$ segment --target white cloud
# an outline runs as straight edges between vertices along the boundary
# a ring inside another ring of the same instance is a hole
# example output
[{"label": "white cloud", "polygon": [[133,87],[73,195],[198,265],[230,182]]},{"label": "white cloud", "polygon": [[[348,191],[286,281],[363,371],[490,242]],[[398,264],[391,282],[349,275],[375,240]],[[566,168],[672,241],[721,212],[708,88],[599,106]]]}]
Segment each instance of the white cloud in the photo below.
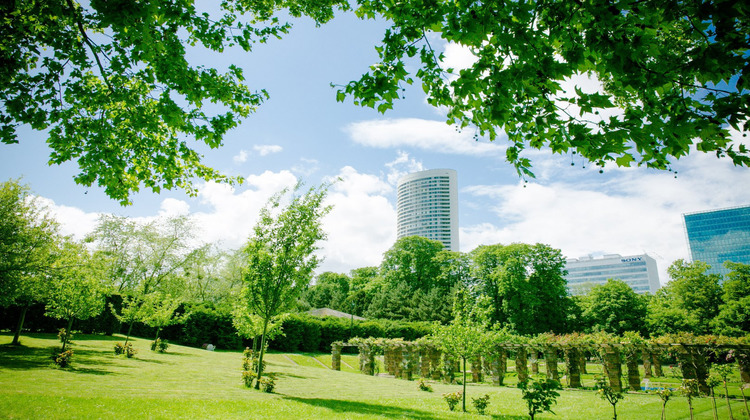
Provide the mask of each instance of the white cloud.
[{"label": "white cloud", "polygon": [[237,155],[233,156],[233,160],[236,164],[240,164],[246,162],[248,158],[248,154],[246,150],[241,150]]},{"label": "white cloud", "polygon": [[363,121],[349,124],[344,129],[355,143],[369,147],[382,148],[404,148],[409,147],[434,152],[449,154],[481,156],[493,155],[500,156],[504,153],[505,147],[482,140],[476,141],[471,133],[466,131],[459,132],[455,128],[441,121],[410,118]]},{"label": "white cloud", "polygon": [[445,43],[444,56],[441,67],[445,69],[452,68],[456,74],[460,70],[469,68],[477,61],[477,57],[472,53],[471,49],[465,46],[451,42]]},{"label": "white cloud", "polygon": [[187,215],[189,214],[190,206],[186,201],[179,200],[172,198],[168,198],[163,200],[160,206],[159,217],[170,217],[174,216]]},{"label": "white cloud", "polygon": [[253,150],[257,152],[261,156],[266,156],[275,153],[279,153],[283,151],[283,147],[278,145],[253,145]]},{"label": "white cloud", "polygon": [[53,200],[42,197],[38,197],[40,202],[49,212],[51,216],[55,218],[60,225],[60,233],[64,235],[70,235],[77,240],[83,240],[85,236],[92,232],[96,226],[100,213],[88,213],[78,208],[69,206],[56,204]]},{"label": "white cloud", "polygon": [[680,171],[676,178],[667,172],[648,171],[642,168],[636,171],[619,172],[616,177],[604,177],[586,183],[576,182],[571,179],[553,182],[512,185],[479,185],[463,189],[475,201],[489,203],[498,220],[462,227],[460,235],[462,250],[468,251],[481,244],[521,242],[531,243],[542,242],[560,249],[568,257],[614,253],[625,255],[648,253],[657,260],[662,284],[667,283],[666,269],[674,260],[681,258],[690,259],[684,232],[682,214],[693,211],[713,209],[749,204],[750,198],[746,192],[737,189],[737,185],[750,185],[750,171],[744,168],[735,168],[728,162],[697,152],[679,163]]},{"label": "white cloud", "polygon": [[245,184],[248,188],[238,192],[232,187],[225,184],[219,184],[212,182],[207,183],[199,189],[199,198],[202,203],[207,205],[212,209],[207,212],[198,212],[193,214],[197,226],[202,230],[201,237],[207,242],[219,242],[223,247],[232,248],[240,247],[249,237],[256,222],[260,210],[266,203],[271,196],[284,188],[293,187],[298,179],[289,171],[276,172],[266,171],[259,175],[251,175],[246,178]]},{"label": "white cloud", "polygon": [[386,195],[392,193],[392,187],[377,176],[359,173],[353,167],[343,167],[337,177],[341,180],[334,184],[329,194],[327,203],[333,205],[332,212],[322,221],[329,238],[323,243],[319,254],[325,259],[318,271],[347,272],[354,268],[379,265],[382,259],[382,255],[396,240],[396,211]]},{"label": "white cloud", "polygon": [[388,169],[387,179],[389,184],[396,185],[400,178],[407,174],[424,170],[422,162],[410,157],[408,153],[403,151],[399,151],[396,159],[390,162],[385,165]]},{"label": "white cloud", "polygon": [[319,162],[315,159],[301,158],[299,163],[295,164],[291,169],[292,173],[298,174],[304,177],[310,176],[319,170]]}]

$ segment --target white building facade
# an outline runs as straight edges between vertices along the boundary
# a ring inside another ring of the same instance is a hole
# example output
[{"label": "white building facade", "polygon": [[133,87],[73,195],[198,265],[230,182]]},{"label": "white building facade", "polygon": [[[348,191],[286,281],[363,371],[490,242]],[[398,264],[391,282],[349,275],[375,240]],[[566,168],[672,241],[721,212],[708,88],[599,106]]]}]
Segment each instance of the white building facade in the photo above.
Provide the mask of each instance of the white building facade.
[{"label": "white building facade", "polygon": [[593,286],[605,284],[608,279],[618,279],[623,281],[631,287],[635,292],[640,294],[656,292],[660,286],[656,261],[647,255],[622,256],[618,254],[611,254],[600,257],[584,257],[576,259],[568,259],[566,263],[568,288],[570,294],[575,295],[586,294]]},{"label": "white building facade", "polygon": [[408,174],[399,180],[397,190],[397,237],[419,236],[442,242],[446,249],[453,251],[459,251],[458,224],[458,201],[457,174],[455,170],[449,169],[434,169]]}]

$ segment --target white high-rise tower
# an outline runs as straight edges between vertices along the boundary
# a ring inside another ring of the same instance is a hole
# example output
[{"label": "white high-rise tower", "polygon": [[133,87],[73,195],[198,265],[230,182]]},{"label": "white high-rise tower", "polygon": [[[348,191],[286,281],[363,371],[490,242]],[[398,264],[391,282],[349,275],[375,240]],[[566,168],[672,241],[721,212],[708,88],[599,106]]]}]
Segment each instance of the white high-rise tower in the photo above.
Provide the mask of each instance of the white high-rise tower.
[{"label": "white high-rise tower", "polygon": [[447,169],[433,169],[409,174],[401,178],[398,183],[397,211],[398,215],[397,230],[397,237],[420,236],[442,242],[447,250],[459,251],[457,174],[455,170]]}]

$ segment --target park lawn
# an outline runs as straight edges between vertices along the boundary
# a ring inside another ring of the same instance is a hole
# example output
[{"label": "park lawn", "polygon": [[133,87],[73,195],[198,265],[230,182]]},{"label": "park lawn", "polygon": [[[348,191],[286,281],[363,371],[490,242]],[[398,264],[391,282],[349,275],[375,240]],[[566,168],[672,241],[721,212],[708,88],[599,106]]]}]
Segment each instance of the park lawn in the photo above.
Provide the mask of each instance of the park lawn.
[{"label": "park lawn", "polygon": [[[146,339],[131,339],[139,353],[132,359],[114,355],[113,345],[125,338],[90,335],[74,337],[73,349],[75,353],[71,369],[55,368],[50,359],[51,349],[59,344],[53,334],[35,334],[22,337],[22,347],[10,347],[10,334],[0,334],[0,418],[58,419],[127,417],[132,418],[349,418],[354,419],[381,418],[450,419],[488,418],[478,415],[471,404],[471,397],[490,394],[489,414],[498,419],[527,419],[525,405],[519,389],[472,384],[468,385],[467,414],[450,412],[440,394],[462,390],[460,386],[431,382],[434,393],[419,391],[416,382],[383,377],[372,377],[344,371],[339,372],[317,366],[296,365],[285,358],[299,355],[267,354],[267,370],[276,374],[276,393],[268,394],[245,388],[241,380],[242,352],[214,351],[172,345],[166,354],[152,352]],[[540,419],[611,419],[611,406],[590,391],[562,391],[554,415],[549,413],[536,417]],[[617,407],[619,420],[658,418],[662,403],[655,395],[629,394]],[[688,418],[688,410],[685,398],[675,397],[667,406],[668,419]],[[712,419],[710,399],[700,398],[694,402],[696,419]],[[735,401],[732,408],[737,419],[745,408],[740,401]],[[720,401],[719,418],[728,418],[725,405]]]}]

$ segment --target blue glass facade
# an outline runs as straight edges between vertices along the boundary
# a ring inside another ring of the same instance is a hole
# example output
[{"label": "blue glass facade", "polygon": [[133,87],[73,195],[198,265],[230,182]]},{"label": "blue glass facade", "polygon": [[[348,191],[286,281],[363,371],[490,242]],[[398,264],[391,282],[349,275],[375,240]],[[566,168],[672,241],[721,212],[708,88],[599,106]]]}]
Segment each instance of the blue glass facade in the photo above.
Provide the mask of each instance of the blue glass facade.
[{"label": "blue glass facade", "polygon": [[692,260],[705,262],[711,265],[710,274],[719,274],[724,276],[731,271],[724,267],[724,261],[731,261],[750,265],[750,206],[686,214],[684,216],[685,227]]}]

